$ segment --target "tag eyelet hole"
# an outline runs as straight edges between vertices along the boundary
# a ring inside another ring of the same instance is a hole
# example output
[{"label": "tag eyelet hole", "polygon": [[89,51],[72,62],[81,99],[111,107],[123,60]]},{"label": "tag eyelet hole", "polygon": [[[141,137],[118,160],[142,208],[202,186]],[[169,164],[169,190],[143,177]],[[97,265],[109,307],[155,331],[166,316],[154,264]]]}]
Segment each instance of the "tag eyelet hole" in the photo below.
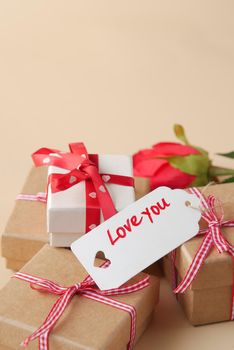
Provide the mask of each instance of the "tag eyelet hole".
[{"label": "tag eyelet hole", "polygon": [[192,207],[190,206],[192,205],[190,201],[185,201],[185,205],[188,207]]}]

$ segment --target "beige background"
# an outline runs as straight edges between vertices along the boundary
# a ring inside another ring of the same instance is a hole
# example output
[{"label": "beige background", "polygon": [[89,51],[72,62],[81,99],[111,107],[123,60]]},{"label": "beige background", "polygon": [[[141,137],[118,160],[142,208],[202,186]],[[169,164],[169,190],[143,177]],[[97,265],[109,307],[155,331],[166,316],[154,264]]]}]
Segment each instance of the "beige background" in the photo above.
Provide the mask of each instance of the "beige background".
[{"label": "beige background", "polygon": [[[234,150],[233,134],[234,124],[234,100],[233,96],[234,66],[234,2],[230,0],[165,1],[151,0],[142,1],[110,0],[77,1],[44,0],[36,1],[0,0],[0,117],[1,122],[0,137],[1,162],[0,195],[0,226],[2,230],[26,175],[31,165],[30,154],[41,146],[65,148],[69,141],[84,140],[91,152],[119,153],[124,152],[130,153],[161,140],[174,140],[171,129],[174,122],[180,122],[186,127],[189,139],[213,152]],[[178,328],[176,321],[170,329],[167,322],[157,327],[157,349],[177,349],[181,345],[190,344],[192,349],[198,346],[202,349],[220,349],[226,338],[227,342],[226,349],[233,349],[233,327],[231,323],[193,329],[181,321],[187,333]],[[0,285],[5,284],[11,272],[4,270],[2,261]],[[216,156],[217,163],[234,166],[234,162],[224,162]],[[165,317],[162,309],[160,319]],[[169,343],[167,334],[173,338]]]}]

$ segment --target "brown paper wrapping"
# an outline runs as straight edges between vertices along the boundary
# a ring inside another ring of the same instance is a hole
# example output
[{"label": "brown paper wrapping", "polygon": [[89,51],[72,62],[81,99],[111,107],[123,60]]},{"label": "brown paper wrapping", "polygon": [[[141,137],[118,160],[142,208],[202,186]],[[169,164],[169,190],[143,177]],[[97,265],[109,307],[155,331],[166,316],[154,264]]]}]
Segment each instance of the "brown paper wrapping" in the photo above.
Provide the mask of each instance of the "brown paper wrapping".
[{"label": "brown paper wrapping", "polygon": [[[2,256],[6,258],[6,268],[16,271],[20,270],[42,247],[48,240],[49,235],[47,234],[46,223],[46,205],[43,203],[28,201],[18,200],[9,219],[2,237]],[[47,167],[33,167],[28,176],[21,192],[23,194],[35,194],[46,190],[47,182]],[[136,178],[136,193],[140,193],[144,196],[147,192],[147,184],[148,180],[143,178]],[[161,271],[157,262],[147,269],[147,273],[159,276],[161,275]]]},{"label": "brown paper wrapping", "polygon": [[148,178],[136,177],[134,177],[135,191],[136,199],[139,199],[150,192],[150,183]]},{"label": "brown paper wrapping", "polygon": [[[78,295],[73,297],[63,316],[58,322],[50,336],[50,350],[64,350],[87,349],[92,350],[96,349],[109,350],[125,349],[129,340],[130,330],[130,318],[127,313]],[[1,345],[13,349],[20,349],[20,343],[36,328],[41,325],[58,296],[47,293],[42,293],[31,289],[28,283],[13,278],[0,293],[0,297],[3,302],[0,303],[0,341]],[[49,279],[68,286],[83,280],[87,274],[85,270],[69,249],[59,248],[51,248],[46,244],[22,270],[23,272]],[[155,277],[150,277],[150,286],[143,290],[126,295],[118,296],[114,298],[135,306],[137,313],[137,339],[142,334],[151,318],[155,305],[158,301],[159,287],[159,280]],[[37,341],[32,341],[27,348],[36,350],[38,347]],[[135,278],[136,280],[146,275],[142,273]]]},{"label": "brown paper wrapping", "polygon": [[25,262],[24,261],[20,261],[11,259],[6,259],[6,268],[13,271],[19,271],[25,264]]},{"label": "brown paper wrapping", "polygon": [[[48,235],[46,231],[46,205],[43,203],[21,200],[16,200],[13,211],[8,221],[4,232],[2,236],[2,256],[6,258],[7,262],[7,267],[13,269],[17,270],[23,266],[26,262],[30,260],[35,253],[37,253],[48,240]],[[35,194],[46,190],[47,174],[47,169],[42,167],[38,168],[33,167],[28,176],[21,192],[23,194]]]},{"label": "brown paper wrapping", "polygon": [[[190,288],[183,294],[179,294],[178,298],[190,322],[195,325],[224,321],[230,319],[230,312],[232,299],[233,267],[232,257],[227,253],[220,254],[214,246],[210,252],[205,262],[198,273]],[[217,198],[221,200],[224,211],[224,220],[234,220],[234,184],[220,184],[204,188],[204,196],[212,194]],[[176,254],[176,265],[179,281],[184,276],[194,257],[202,241],[202,237],[195,237],[179,247]],[[165,274],[167,278],[171,283],[171,265],[169,256],[166,256],[163,260]],[[228,239],[231,244],[234,244],[234,227],[221,229],[224,236]],[[201,219],[200,224],[201,229],[206,227],[206,223]],[[215,208],[219,214],[220,208]]]}]

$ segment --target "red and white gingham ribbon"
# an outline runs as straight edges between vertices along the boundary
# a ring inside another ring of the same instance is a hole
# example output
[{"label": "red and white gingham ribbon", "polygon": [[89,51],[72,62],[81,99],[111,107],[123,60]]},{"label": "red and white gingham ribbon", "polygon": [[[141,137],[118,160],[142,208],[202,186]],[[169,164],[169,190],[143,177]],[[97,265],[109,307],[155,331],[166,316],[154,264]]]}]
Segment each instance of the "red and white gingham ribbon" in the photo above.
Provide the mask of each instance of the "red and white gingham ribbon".
[{"label": "red and white gingham ribbon", "polygon": [[43,192],[38,192],[38,193],[34,195],[32,194],[21,194],[17,195],[16,200],[20,200],[35,201],[45,203],[47,202],[47,194]]},{"label": "red and white gingham ribbon", "polygon": [[[234,227],[234,220],[229,220],[223,221],[224,213],[223,208],[220,201],[210,194],[206,199],[203,195],[197,188],[191,188],[190,191],[191,193],[196,195],[200,200],[203,208],[202,216],[204,220],[208,223],[208,228],[199,231],[198,235],[204,235],[203,240],[197,252],[184,277],[178,286],[174,288],[174,293],[183,293],[189,288],[191,284],[194,280],[203,264],[208,254],[213,246],[216,247],[219,253],[227,252],[229,254],[234,258],[234,246],[229,243],[227,239],[223,235],[221,229],[225,227]],[[232,299],[231,315],[230,317],[232,321],[234,318],[234,282],[233,284]],[[175,283],[176,278],[175,261],[175,250],[171,255],[173,266],[174,275],[173,282]],[[222,216],[218,217],[215,209],[217,206],[218,203],[221,210],[221,215]]]},{"label": "red and white gingham ribbon", "polygon": [[[61,295],[55,303],[49,313],[42,325],[27,338],[25,340],[22,345],[27,348],[28,343],[38,337],[39,343],[39,350],[49,350],[49,335],[60,318],[74,295],[79,294],[84,297],[88,298],[127,312],[130,316],[131,320],[130,333],[130,340],[127,347],[128,350],[134,349],[133,348],[136,332],[136,311],[134,306],[110,298],[110,296],[114,296],[133,293],[149,286],[149,277],[148,275],[144,278],[133,284],[117,288],[102,291],[98,289],[92,278],[88,276],[81,282],[68,287],[64,287],[52,281],[27,274],[18,271],[13,277],[30,283],[31,288],[37,290],[54,294]],[[108,266],[110,262],[106,261],[102,266],[103,268]]]}]

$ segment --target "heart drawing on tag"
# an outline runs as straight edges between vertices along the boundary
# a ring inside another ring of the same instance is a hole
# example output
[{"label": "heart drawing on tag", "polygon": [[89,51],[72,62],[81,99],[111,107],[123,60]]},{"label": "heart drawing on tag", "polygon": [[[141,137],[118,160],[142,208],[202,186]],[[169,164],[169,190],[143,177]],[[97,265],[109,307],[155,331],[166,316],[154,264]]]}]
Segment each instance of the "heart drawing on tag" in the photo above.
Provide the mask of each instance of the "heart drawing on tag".
[{"label": "heart drawing on tag", "polygon": [[111,177],[108,175],[103,175],[102,177],[103,181],[107,183],[110,179]]},{"label": "heart drawing on tag", "polygon": [[77,179],[76,177],[72,175],[73,176],[70,176],[69,182],[70,184],[74,183]]},{"label": "heart drawing on tag", "polygon": [[106,192],[105,188],[102,184],[100,187],[99,185],[99,190],[104,193]]},{"label": "heart drawing on tag", "polygon": [[[95,256],[94,263],[92,264],[96,267],[101,268],[107,268],[111,265],[111,261],[106,257],[104,252],[102,251],[98,251]],[[100,262],[96,262],[96,259],[101,259],[107,262],[103,264],[102,262],[100,265]]]},{"label": "heart drawing on tag", "polygon": [[96,192],[91,192],[90,194],[89,192],[89,197],[90,197],[94,199],[98,196],[97,195]]}]

